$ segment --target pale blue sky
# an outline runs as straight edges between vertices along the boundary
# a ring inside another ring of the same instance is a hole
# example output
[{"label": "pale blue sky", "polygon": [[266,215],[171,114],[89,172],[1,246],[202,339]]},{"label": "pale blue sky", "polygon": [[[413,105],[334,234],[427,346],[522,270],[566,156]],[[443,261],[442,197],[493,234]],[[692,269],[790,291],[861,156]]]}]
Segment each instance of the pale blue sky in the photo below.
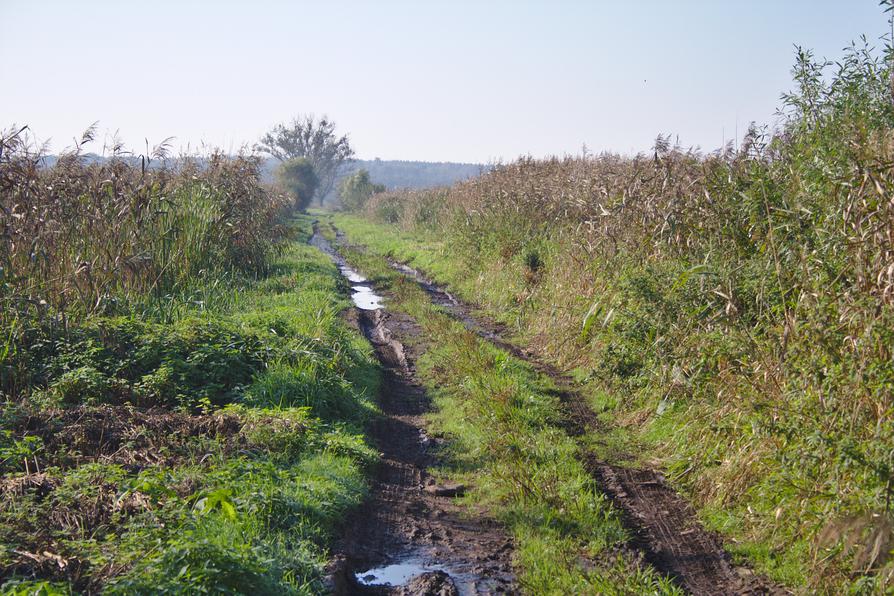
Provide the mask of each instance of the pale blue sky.
[{"label": "pale blue sky", "polygon": [[327,113],[349,134],[360,158],[478,161],[579,152],[583,142],[592,150],[631,152],[648,149],[659,132],[678,134],[683,143],[713,150],[752,120],[772,122],[780,93],[789,89],[794,43],[814,49],[818,55],[838,59],[844,46],[864,33],[876,41],[888,27],[877,0],[627,1],[404,2],[166,1],[82,1],[0,0],[0,126],[28,123],[39,138],[51,137],[56,151],[96,119],[102,131],[116,131],[133,148],[175,135],[175,147],[205,143],[231,150],[255,141],[269,126],[302,112]]}]

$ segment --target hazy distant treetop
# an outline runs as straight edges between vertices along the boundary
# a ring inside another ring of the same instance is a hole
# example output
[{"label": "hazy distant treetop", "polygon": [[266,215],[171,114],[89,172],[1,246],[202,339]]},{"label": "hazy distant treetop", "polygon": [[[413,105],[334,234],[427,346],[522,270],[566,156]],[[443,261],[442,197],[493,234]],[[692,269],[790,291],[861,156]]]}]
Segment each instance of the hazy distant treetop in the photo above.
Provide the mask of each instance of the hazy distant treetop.
[{"label": "hazy distant treetop", "polygon": [[280,182],[294,197],[296,208],[303,211],[310,205],[319,184],[319,180],[309,160],[302,157],[282,161],[277,171],[277,176]]},{"label": "hazy distant treetop", "polygon": [[265,134],[255,146],[257,150],[267,153],[281,161],[285,161],[296,158],[306,158],[312,166],[319,181],[316,196],[321,200],[332,189],[340,166],[353,157],[354,153],[347,135],[338,136],[335,131],[336,124],[325,116],[318,119],[313,114],[296,117],[290,124],[278,124],[269,132]]},{"label": "hazy distant treetop", "polygon": [[344,177],[341,181],[339,188],[339,197],[344,207],[350,210],[360,210],[366,203],[373,194],[384,192],[386,190],[384,185],[373,183],[367,169],[361,169],[348,176]]}]

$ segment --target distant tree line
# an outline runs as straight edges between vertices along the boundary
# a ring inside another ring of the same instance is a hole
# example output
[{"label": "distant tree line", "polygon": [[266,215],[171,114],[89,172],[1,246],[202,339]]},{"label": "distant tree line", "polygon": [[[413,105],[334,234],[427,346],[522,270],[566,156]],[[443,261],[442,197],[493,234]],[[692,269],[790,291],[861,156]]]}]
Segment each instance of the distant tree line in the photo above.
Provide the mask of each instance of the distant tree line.
[{"label": "distant tree line", "polygon": [[372,159],[374,160],[356,160],[345,166],[347,173],[361,169],[368,171],[371,179],[383,184],[389,189],[414,188],[426,188],[450,185],[456,182],[477,176],[489,168],[483,164],[465,163],[435,162]]}]

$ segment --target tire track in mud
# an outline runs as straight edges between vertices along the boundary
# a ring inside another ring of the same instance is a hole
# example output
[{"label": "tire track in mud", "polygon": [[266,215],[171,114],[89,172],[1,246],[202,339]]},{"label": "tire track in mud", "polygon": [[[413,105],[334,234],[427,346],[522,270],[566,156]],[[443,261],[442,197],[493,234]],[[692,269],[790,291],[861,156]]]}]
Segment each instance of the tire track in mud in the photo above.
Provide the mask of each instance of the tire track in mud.
[{"label": "tire track in mud", "polygon": [[[336,594],[408,594],[421,595],[516,594],[511,564],[512,543],[498,523],[482,515],[470,517],[465,509],[455,504],[452,498],[463,491],[460,485],[438,485],[426,470],[437,463],[434,441],[425,434],[424,414],[430,409],[430,402],[424,389],[418,381],[413,364],[420,348],[421,328],[410,317],[380,309],[368,310],[353,307],[344,316],[369,340],[383,369],[378,402],[382,414],[369,426],[368,435],[382,455],[373,478],[369,497],[363,506],[347,519],[343,536],[333,550],[335,555],[329,568],[329,589]],[[331,256],[346,275],[345,262],[319,234],[315,233],[310,242]],[[391,586],[381,585],[390,580]]]},{"label": "tire track in mud", "polygon": [[[785,594],[790,593],[746,567],[733,564],[719,537],[701,526],[693,507],[670,487],[661,473],[650,468],[629,468],[613,465],[603,461],[590,451],[582,449],[581,461],[606,495],[620,512],[623,521],[632,535],[631,546],[641,553],[648,563],[672,579],[687,592],[699,595],[732,595]],[[389,259],[389,265],[395,270],[412,279],[424,289],[434,304],[441,307],[473,333],[531,365],[539,372],[553,378],[566,411],[565,427],[569,435],[576,436],[598,429],[599,421],[583,396],[574,389],[574,381],[555,367],[504,339],[506,328],[481,316],[473,315],[473,306],[464,303],[411,267]]]}]

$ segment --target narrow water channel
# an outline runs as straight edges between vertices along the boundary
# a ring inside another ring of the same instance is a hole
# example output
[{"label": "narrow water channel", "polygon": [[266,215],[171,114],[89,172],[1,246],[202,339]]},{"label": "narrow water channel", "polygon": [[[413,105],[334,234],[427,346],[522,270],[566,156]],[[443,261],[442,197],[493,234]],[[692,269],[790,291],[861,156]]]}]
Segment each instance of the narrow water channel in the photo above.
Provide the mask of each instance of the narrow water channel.
[{"label": "narrow water channel", "polygon": [[370,281],[348,265],[340,255],[336,252],[328,241],[315,229],[309,243],[331,257],[338,267],[341,274],[351,285],[351,298],[356,307],[363,310],[380,310],[383,306],[383,298],[374,292]]}]

